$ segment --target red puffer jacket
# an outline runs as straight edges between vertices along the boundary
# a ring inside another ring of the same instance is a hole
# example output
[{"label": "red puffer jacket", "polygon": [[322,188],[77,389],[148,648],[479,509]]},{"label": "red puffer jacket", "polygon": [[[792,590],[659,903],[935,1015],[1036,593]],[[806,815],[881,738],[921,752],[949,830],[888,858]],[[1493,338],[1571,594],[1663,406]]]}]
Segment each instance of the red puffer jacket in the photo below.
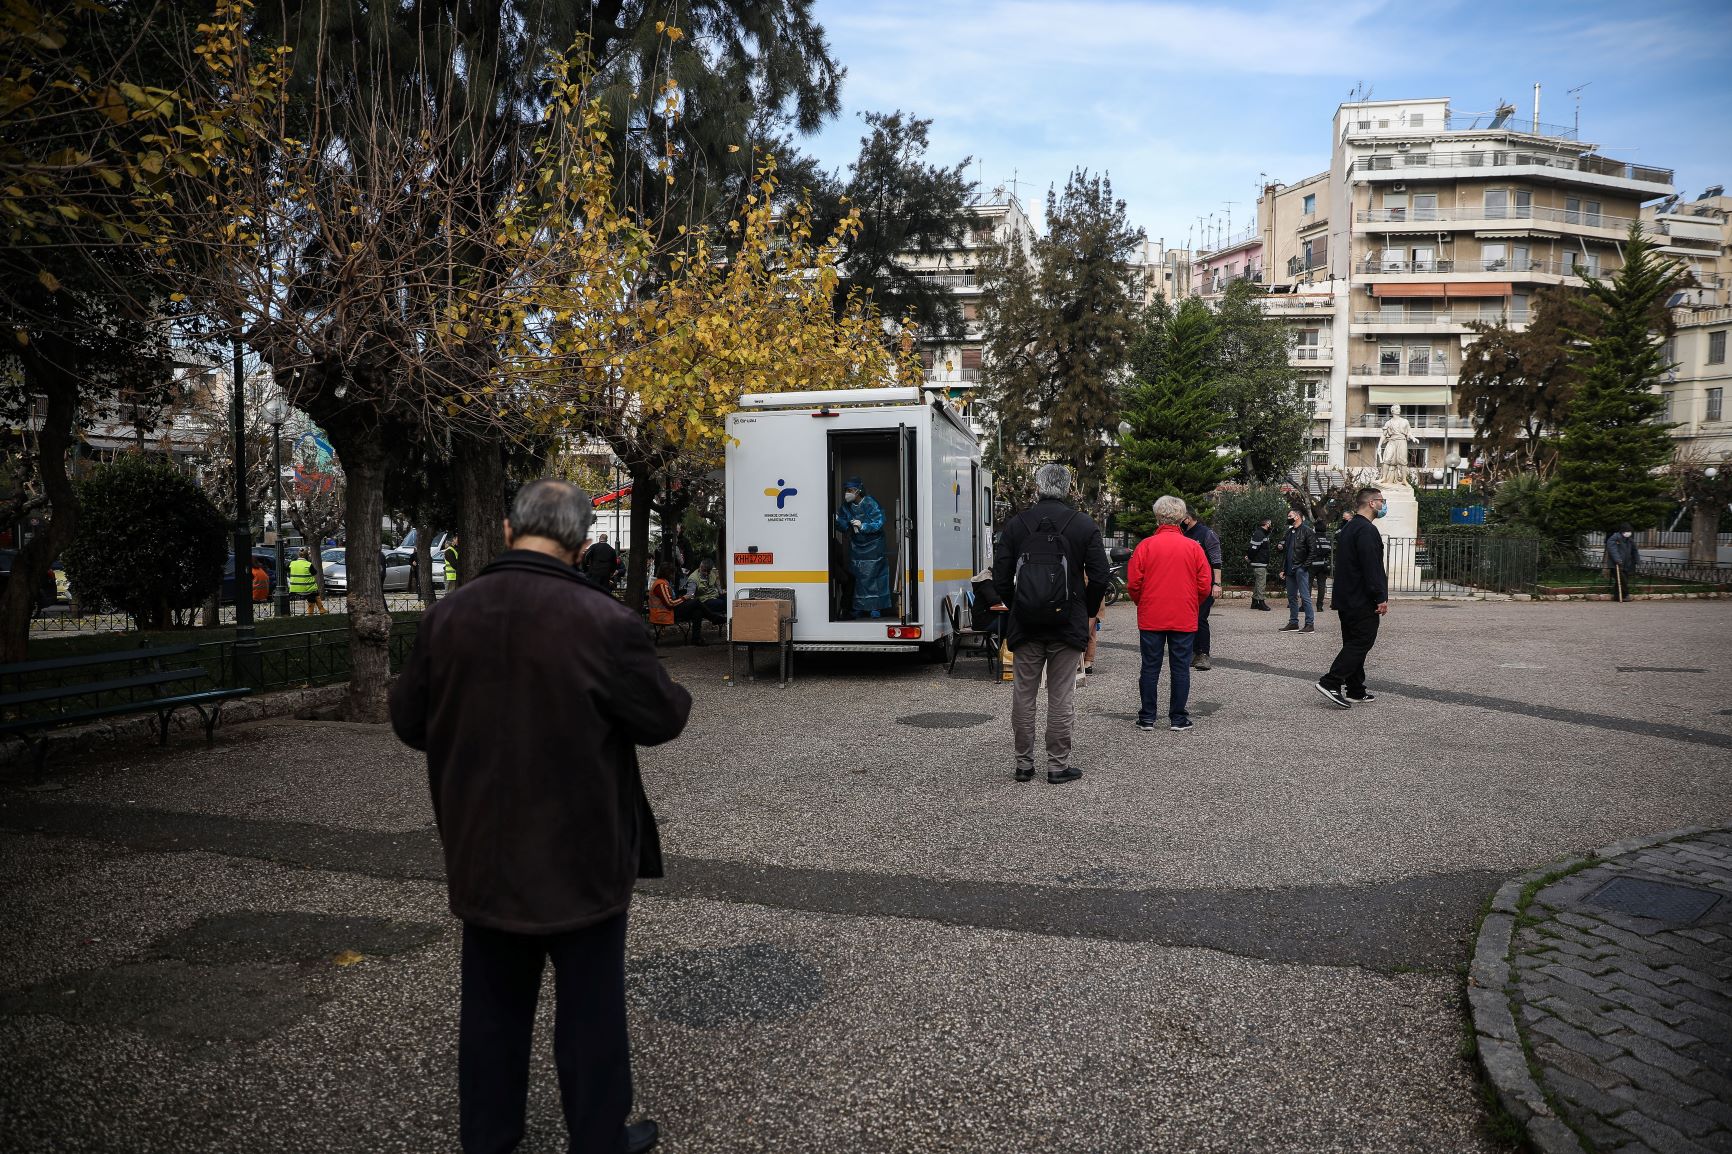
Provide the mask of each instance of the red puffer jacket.
[{"label": "red puffer jacket", "polygon": [[1137,546],[1130,559],[1127,575],[1128,594],[1137,606],[1138,629],[1144,631],[1194,632],[1197,627],[1199,607],[1212,588],[1212,571],[1203,548],[1184,535],[1177,525],[1164,525]]}]

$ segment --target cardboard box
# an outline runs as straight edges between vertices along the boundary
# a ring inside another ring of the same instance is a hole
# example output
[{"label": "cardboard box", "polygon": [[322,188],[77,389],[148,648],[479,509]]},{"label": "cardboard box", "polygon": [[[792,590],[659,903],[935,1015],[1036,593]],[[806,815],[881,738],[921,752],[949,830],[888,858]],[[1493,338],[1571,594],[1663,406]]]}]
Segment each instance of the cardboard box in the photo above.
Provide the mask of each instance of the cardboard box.
[{"label": "cardboard box", "polygon": [[732,602],[732,640],[738,642],[752,642],[775,643],[783,640],[783,633],[792,617],[792,603],[786,600],[774,599],[753,600],[749,599],[737,599]]}]

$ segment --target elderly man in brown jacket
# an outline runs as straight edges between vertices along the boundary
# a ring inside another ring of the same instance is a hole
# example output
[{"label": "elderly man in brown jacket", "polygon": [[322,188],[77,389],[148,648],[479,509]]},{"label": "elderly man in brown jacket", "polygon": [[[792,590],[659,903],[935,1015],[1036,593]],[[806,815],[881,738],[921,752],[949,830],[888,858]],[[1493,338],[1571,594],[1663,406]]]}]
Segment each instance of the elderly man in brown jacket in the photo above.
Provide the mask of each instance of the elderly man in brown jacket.
[{"label": "elderly man in brown jacket", "polygon": [[403,742],[427,752],[432,801],[446,860],[451,911],[464,922],[459,1051],[460,1135],[464,1154],[503,1154],[523,1137],[532,1030],[543,965],[553,960],[557,1004],[553,1047],[572,1152],[644,1151],[657,1143],[655,1122],[626,1123],[632,1100],[624,979],[627,914],[637,876],[661,876],[660,841],[639,773],[636,746],[667,742],[682,732],[691,708],[690,694],[667,677],[637,616],[574,569],[593,517],[589,495],[564,481],[538,480],[519,491],[504,530],[508,551],[424,614],[412,658],[390,694],[393,727]]}]

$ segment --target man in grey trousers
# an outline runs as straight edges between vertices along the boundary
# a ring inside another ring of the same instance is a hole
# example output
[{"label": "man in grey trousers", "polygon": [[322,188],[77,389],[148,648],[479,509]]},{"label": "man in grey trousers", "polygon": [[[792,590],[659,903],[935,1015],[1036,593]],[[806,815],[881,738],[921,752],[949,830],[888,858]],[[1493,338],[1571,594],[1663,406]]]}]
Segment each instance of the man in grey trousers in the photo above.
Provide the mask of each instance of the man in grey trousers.
[{"label": "man in grey trousers", "polygon": [[1083,771],[1069,765],[1074,716],[1075,678],[1087,644],[1089,620],[1098,613],[1110,579],[1110,568],[1098,524],[1071,504],[1071,472],[1061,464],[1047,464],[1036,471],[1037,503],[1006,522],[996,541],[993,570],[993,583],[1001,593],[1010,593],[1006,641],[1014,656],[1012,723],[1015,747],[1015,781],[1031,781],[1035,771],[1035,724],[1037,701],[1043,676],[1047,687],[1046,759],[1048,783],[1061,784],[1079,779]]}]

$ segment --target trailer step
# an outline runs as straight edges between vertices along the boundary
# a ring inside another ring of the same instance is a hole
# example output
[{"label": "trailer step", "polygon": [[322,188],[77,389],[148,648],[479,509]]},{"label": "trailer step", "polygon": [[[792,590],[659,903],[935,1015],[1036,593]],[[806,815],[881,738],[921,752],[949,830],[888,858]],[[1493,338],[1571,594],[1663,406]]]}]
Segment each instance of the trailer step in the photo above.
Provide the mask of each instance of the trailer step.
[{"label": "trailer step", "polygon": [[917,644],[893,643],[798,642],[794,642],[793,649],[797,652],[851,652],[855,653],[918,652],[921,647]]}]

